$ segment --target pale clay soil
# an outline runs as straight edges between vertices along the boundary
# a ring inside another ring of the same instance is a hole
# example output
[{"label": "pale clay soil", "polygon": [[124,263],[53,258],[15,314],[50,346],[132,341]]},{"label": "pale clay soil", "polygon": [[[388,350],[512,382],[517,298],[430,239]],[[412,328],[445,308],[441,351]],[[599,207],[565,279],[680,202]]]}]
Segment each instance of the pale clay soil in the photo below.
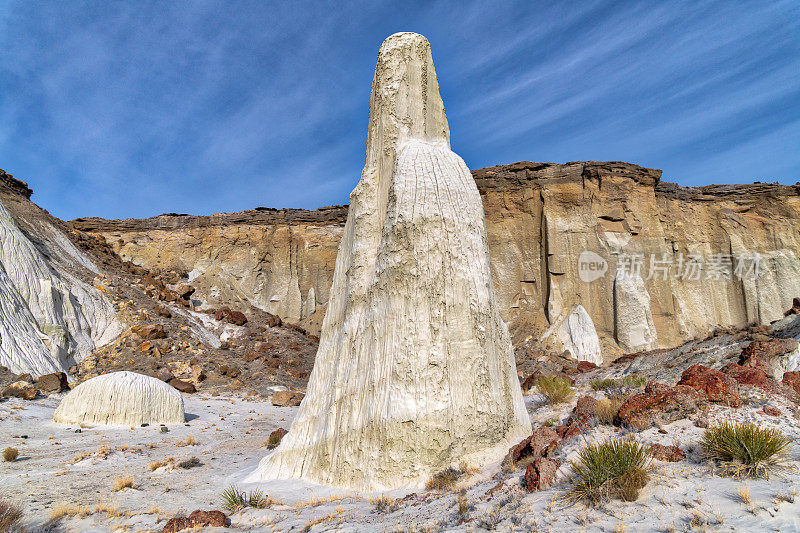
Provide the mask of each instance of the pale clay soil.
[{"label": "pale clay soil", "polygon": [[[82,428],[54,424],[50,419],[59,401],[58,396],[26,402],[15,398],[0,404],[0,447],[18,447],[20,456],[14,463],[0,462],[0,496],[13,501],[25,510],[27,525],[34,529],[49,519],[54,510],[68,505],[83,512],[62,517],[58,531],[160,531],[169,517],[199,509],[222,509],[220,492],[254,468],[267,451],[264,444],[270,432],[278,426],[288,428],[297,408],[277,408],[263,400],[185,395],[188,423],[169,427],[167,434],[158,427],[132,428]],[[232,516],[232,530],[249,531],[779,531],[800,531],[800,494],[791,502],[779,500],[800,489],[800,474],[793,472],[766,480],[735,480],[719,476],[700,459],[695,445],[703,432],[687,419],[665,426],[666,435],[654,428],[635,434],[644,443],[676,444],[689,452],[686,460],[676,463],[655,462],[656,472],[635,503],[613,502],[599,509],[563,505],[558,498],[563,492],[569,468],[566,464],[585,443],[626,432],[610,426],[597,427],[563,445],[555,455],[564,462],[553,489],[529,494],[519,485],[523,471],[499,475],[497,464],[462,481],[470,508],[464,516],[458,514],[457,491],[442,493],[420,492],[399,502],[404,493],[384,495],[397,500],[388,511],[379,512],[374,502],[379,495],[356,495],[296,482],[275,482],[260,486],[275,502],[263,510],[247,509]],[[780,418],[757,413],[766,400],[751,389],[749,405],[737,410],[713,406],[709,414],[710,422],[750,419],[764,425],[777,427],[794,437],[800,437],[800,427],[789,405],[771,397],[770,404],[784,411]],[[565,419],[575,402],[553,409],[536,393],[525,396],[534,427],[550,419]],[[174,464],[196,456],[204,465],[190,469],[167,466],[150,471],[150,463],[174,458]],[[114,492],[113,486],[117,477],[132,477],[134,487]],[[752,504],[741,503],[737,489],[749,487]],[[792,449],[793,459],[800,460],[800,444]],[[190,435],[197,444],[184,445]]]}]

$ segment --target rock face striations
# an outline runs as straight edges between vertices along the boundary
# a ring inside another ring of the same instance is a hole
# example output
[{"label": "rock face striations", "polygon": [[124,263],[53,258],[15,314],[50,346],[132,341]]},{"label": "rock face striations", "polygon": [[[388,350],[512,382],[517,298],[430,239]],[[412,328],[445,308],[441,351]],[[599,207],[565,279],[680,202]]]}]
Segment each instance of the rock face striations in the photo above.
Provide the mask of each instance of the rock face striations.
[{"label": "rock face striations", "polygon": [[474,465],[501,459],[511,445],[532,431],[514,366],[511,341],[495,301],[481,198],[464,161],[450,150],[448,126],[427,39],[417,34],[403,33],[390,36],[380,48],[372,89],[366,163],[359,183],[352,193],[349,213],[339,250],[317,358],[305,398],[288,434],[274,453],[265,459],[247,481],[295,478],[361,490],[385,490],[422,485],[436,472],[464,461]]},{"label": "rock face striations", "polygon": [[[563,323],[578,304],[587,312],[598,335],[604,359],[653,347],[671,347],[719,328],[775,321],[791,306],[793,296],[799,295],[800,203],[799,187],[764,183],[683,188],[660,180],[662,172],[623,162],[577,162],[562,164],[522,162],[472,171],[483,200],[497,301],[517,347],[535,346],[551,326]],[[82,230],[103,234],[122,256],[148,268],[163,266],[194,273],[197,297],[213,304],[248,300],[257,306],[277,313],[288,321],[299,316],[301,325],[316,334],[328,303],[336,246],[342,236],[346,208],[334,207],[309,212],[260,210],[207,217],[164,215],[146,220],[105,221],[92,218],[73,222]],[[761,273],[756,280],[725,274],[706,276],[716,255],[745,256],[756,253],[761,255]],[[603,276],[588,282],[580,278],[580,259],[586,250],[598,255],[607,265]],[[680,261],[699,256],[706,264],[698,279],[677,276]],[[624,260],[638,255],[645,262],[640,275],[616,276]],[[573,347],[560,341],[570,335],[549,335],[542,346],[556,352]],[[651,258],[667,262],[669,271],[651,269]]]},{"label": "rock face striations", "polygon": [[57,221],[27,200],[31,192],[25,184],[0,170],[0,364],[17,373],[30,373],[36,376],[66,370],[101,345],[115,337],[121,330],[113,305],[99,290],[83,280],[100,273],[92,262],[56,227]]}]

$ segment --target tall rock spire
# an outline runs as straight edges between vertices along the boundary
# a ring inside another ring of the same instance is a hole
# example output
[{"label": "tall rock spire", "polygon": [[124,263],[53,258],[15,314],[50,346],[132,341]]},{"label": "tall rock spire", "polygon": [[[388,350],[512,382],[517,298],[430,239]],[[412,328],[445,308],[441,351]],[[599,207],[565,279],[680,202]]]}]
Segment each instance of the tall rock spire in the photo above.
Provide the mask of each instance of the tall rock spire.
[{"label": "tall rock spire", "polygon": [[304,402],[282,443],[245,481],[295,478],[359,490],[376,491],[423,485],[436,471],[465,462],[475,466],[501,459],[511,445],[530,434],[531,426],[517,378],[509,333],[499,314],[491,278],[486,231],[481,198],[467,166],[449,147],[449,130],[427,39],[415,33],[399,33],[388,38],[380,48],[372,89],[366,162],[360,181],[350,196],[350,210],[336,261],[334,277],[317,356]]}]

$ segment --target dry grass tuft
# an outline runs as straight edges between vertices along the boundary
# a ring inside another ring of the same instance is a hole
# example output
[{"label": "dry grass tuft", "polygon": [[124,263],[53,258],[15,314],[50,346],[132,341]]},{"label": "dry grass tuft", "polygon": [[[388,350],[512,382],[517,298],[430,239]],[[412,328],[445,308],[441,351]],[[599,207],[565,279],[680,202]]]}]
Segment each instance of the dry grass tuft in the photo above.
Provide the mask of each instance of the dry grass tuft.
[{"label": "dry grass tuft", "polygon": [[640,375],[635,373],[632,373],[621,378],[615,378],[595,379],[590,381],[590,385],[595,391],[616,390],[637,389],[641,389],[645,387],[648,381],[646,377]]},{"label": "dry grass tuft", "polygon": [[649,474],[652,469],[646,447],[634,441],[625,439],[609,439],[603,442],[585,447],[579,452],[578,460],[572,463],[573,474],[568,481],[570,488],[562,498],[572,503],[581,501],[596,506],[613,498],[629,501],[634,501],[638,498],[639,492],[649,481]]},{"label": "dry grass tuft", "polygon": [[3,460],[6,462],[14,462],[17,458],[19,453],[17,449],[12,447],[7,447],[3,452]]},{"label": "dry grass tuft", "polygon": [[426,490],[430,491],[434,491],[452,490],[462,475],[461,472],[453,468],[448,468],[434,475],[426,484]]},{"label": "dry grass tuft", "polygon": [[458,496],[457,503],[457,511],[460,516],[466,515],[471,509],[471,505],[469,501],[466,497],[466,491],[461,491]]},{"label": "dry grass tuft", "polygon": [[377,513],[390,513],[397,509],[398,505],[396,500],[385,496],[381,496],[371,500],[374,506]]},{"label": "dry grass tuft", "polygon": [[536,381],[536,386],[539,392],[545,396],[550,404],[557,404],[566,402],[574,396],[575,392],[568,379],[558,376],[543,376]]},{"label": "dry grass tuft", "polygon": [[168,466],[174,467],[174,458],[170,457],[162,461],[154,461],[150,463],[149,467],[150,471],[154,471],[158,469],[163,467]]},{"label": "dry grass tuft", "polygon": [[69,516],[75,516],[82,517],[93,513],[89,509],[81,505],[59,504],[50,512],[50,520],[53,521]]},{"label": "dry grass tuft", "polygon": [[751,498],[750,489],[749,485],[744,485],[737,488],[739,502],[750,506],[752,502]]},{"label": "dry grass tuft", "polygon": [[612,396],[598,400],[595,404],[595,408],[596,414],[601,424],[612,425],[620,409],[626,398],[622,395],[610,395]]},{"label": "dry grass tuft", "polygon": [[22,520],[24,513],[20,508],[4,500],[0,500],[0,531],[4,532],[8,531],[9,532],[17,530],[20,526],[20,521]]},{"label": "dry grass tuft", "polygon": [[188,446],[195,446],[199,445],[199,443],[195,438],[195,437],[191,435],[187,436],[187,437],[185,441],[181,441],[177,443],[177,446],[181,447]]},{"label": "dry grass tuft", "polygon": [[776,429],[758,427],[750,421],[736,424],[726,423],[706,430],[700,442],[704,457],[720,466],[725,474],[735,477],[768,477],[770,473],[779,471],[796,470],[796,466],[790,463],[789,451],[794,440]]},{"label": "dry grass tuft", "polygon": [[115,493],[126,488],[134,488],[134,479],[130,476],[127,475],[123,476],[115,477],[112,489]]}]

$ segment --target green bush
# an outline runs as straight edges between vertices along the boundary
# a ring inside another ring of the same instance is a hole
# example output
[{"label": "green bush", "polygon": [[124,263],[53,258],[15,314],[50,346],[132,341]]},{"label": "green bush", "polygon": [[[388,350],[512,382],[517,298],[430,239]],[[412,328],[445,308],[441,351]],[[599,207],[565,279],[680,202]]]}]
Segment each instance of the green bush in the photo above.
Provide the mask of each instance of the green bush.
[{"label": "green bush", "polygon": [[573,397],[575,393],[573,388],[568,379],[558,376],[543,376],[537,380],[536,385],[538,391],[546,397],[549,403],[554,404],[562,403],[567,401]]},{"label": "green bush", "polygon": [[788,452],[794,440],[776,429],[759,427],[751,422],[735,423],[724,423],[706,430],[700,442],[705,457],[721,467],[726,475],[737,477],[768,477],[771,472],[782,470],[796,470],[795,466],[791,464]]},{"label": "green bush", "polygon": [[649,473],[651,469],[650,458],[646,448],[633,440],[621,439],[609,439],[603,442],[588,446],[579,452],[578,460],[571,463],[573,472],[568,481],[569,488],[564,498],[572,502],[584,502],[594,506],[613,498],[629,501],[634,501],[638,498],[639,492],[649,481]]}]

